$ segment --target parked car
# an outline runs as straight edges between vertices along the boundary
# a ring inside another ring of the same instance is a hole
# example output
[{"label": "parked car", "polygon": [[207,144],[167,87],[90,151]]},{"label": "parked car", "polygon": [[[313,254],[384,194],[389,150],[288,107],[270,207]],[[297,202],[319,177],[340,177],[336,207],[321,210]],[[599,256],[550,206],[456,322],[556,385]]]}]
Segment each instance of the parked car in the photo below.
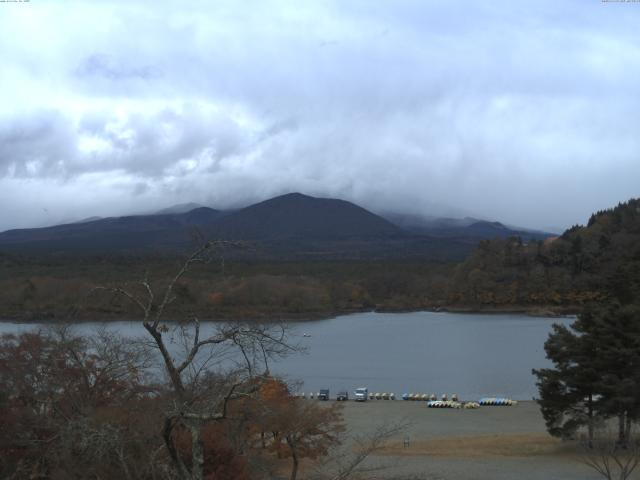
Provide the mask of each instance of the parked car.
[{"label": "parked car", "polygon": [[346,391],[339,391],[336,398],[337,401],[348,401],[349,399],[348,392]]},{"label": "parked car", "polygon": [[329,400],[330,394],[330,393],[329,389],[320,389],[320,390],[317,397],[319,399],[317,400],[322,400],[326,401]]},{"label": "parked car", "polygon": [[368,399],[368,389],[365,387],[360,387],[355,390],[355,401],[367,401]]}]

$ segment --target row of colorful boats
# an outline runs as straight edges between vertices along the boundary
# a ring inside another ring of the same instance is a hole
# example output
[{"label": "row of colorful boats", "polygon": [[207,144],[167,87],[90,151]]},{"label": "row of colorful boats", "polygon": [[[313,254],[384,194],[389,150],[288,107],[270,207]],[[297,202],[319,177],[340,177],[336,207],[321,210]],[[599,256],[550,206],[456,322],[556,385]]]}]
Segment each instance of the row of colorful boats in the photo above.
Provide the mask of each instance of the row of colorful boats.
[{"label": "row of colorful boats", "polygon": [[515,405],[519,402],[508,398],[500,397],[486,397],[479,400],[479,404],[485,406],[510,406]]},{"label": "row of colorful boats", "polygon": [[[442,395],[440,401],[435,394],[409,393],[405,393],[400,397],[405,401],[426,401],[429,408],[452,408],[457,409],[461,408],[468,409],[475,409],[481,406],[510,406],[517,405],[518,401],[503,397],[483,397],[478,402],[472,401],[459,401],[457,394],[452,394],[450,400],[446,393]],[[367,395],[369,400],[396,400],[395,393],[377,392],[371,392]],[[312,392],[308,396],[309,399],[320,398],[320,393],[316,394]],[[308,398],[306,393],[296,393],[297,398]]]},{"label": "row of colorful boats", "polygon": [[[405,393],[401,396],[403,400],[412,401],[437,401],[438,399],[437,395],[433,394],[415,393]],[[449,397],[445,394],[443,394],[440,399],[442,401],[448,401]],[[451,398],[452,401],[458,401],[458,396],[452,393]]]},{"label": "row of colorful boats", "polygon": [[439,400],[431,401],[431,400],[427,402],[427,407],[432,408],[442,408],[465,409],[475,409],[480,408],[480,404],[477,402],[472,402],[446,401]]}]

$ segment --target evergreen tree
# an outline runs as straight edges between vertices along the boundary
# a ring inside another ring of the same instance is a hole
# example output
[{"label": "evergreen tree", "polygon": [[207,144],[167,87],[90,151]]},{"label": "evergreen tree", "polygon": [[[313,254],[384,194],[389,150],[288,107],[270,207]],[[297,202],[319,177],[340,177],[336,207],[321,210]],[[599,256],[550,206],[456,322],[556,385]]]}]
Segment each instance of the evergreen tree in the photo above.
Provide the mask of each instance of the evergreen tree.
[{"label": "evergreen tree", "polygon": [[616,303],[588,307],[569,328],[561,325],[554,325],[554,329],[545,343],[546,356],[554,363],[554,368],[534,370],[540,394],[539,404],[550,434],[562,438],[572,437],[582,427],[587,426],[590,443],[593,439],[594,428],[598,422],[613,417],[618,417],[618,440],[622,445],[627,443],[632,422],[640,420],[640,307],[632,305],[622,306]]},{"label": "evergreen tree", "polygon": [[633,305],[621,306],[617,304],[609,304],[596,309],[588,309],[582,316],[585,321],[589,321],[593,326],[592,336],[597,340],[599,349],[598,356],[603,366],[599,388],[601,393],[600,410],[607,416],[614,416],[618,418],[618,442],[625,445],[628,441],[632,422],[640,420],[640,307]]},{"label": "evergreen tree", "polygon": [[591,337],[585,337],[576,333],[582,327],[577,320],[570,329],[562,325],[554,324],[553,330],[545,344],[546,356],[554,363],[555,368],[542,369],[532,371],[538,378],[537,384],[540,394],[538,401],[548,430],[551,435],[562,438],[572,438],[581,427],[586,426],[590,443],[592,442],[595,425],[598,419],[597,404],[600,376],[596,353],[597,348]]}]

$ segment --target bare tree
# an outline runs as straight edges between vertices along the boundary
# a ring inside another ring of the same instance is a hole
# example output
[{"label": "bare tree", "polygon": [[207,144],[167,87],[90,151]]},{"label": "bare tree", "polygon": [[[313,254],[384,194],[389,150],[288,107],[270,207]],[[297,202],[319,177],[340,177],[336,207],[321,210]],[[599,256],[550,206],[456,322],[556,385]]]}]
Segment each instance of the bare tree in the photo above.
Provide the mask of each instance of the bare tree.
[{"label": "bare tree", "polygon": [[619,441],[615,435],[607,434],[603,434],[593,441],[591,445],[584,445],[581,458],[582,463],[594,470],[607,480],[625,480],[629,479],[640,463],[640,437],[633,438],[631,435],[625,445],[621,445]]},{"label": "bare tree", "polygon": [[[254,395],[269,372],[268,362],[273,358],[286,355],[297,349],[288,343],[287,329],[283,326],[232,323],[217,326],[211,334],[202,335],[200,320],[194,314],[190,319],[178,323],[176,328],[182,348],[180,353],[173,353],[169,347],[169,327],[162,322],[168,306],[175,300],[174,289],[177,284],[195,265],[209,262],[218,255],[222,248],[238,245],[230,242],[217,241],[206,243],[189,256],[158,295],[154,290],[147,276],[135,287],[99,287],[95,290],[109,291],[126,298],[139,308],[142,315],[142,325],[151,338],[153,346],[159,351],[165,371],[168,377],[172,396],[165,413],[163,432],[164,442],[179,479],[200,480],[204,477],[205,455],[202,434],[203,427],[209,423],[224,420],[229,416],[229,402]],[[208,368],[215,358],[232,348],[241,359],[233,370],[215,375],[208,374]],[[187,463],[176,442],[176,433],[182,430],[189,432],[191,439],[190,459]]]},{"label": "bare tree", "polygon": [[386,462],[372,461],[372,457],[383,451],[393,437],[406,430],[408,423],[382,423],[370,434],[357,435],[346,438],[342,441],[342,447],[334,449],[326,459],[316,465],[314,472],[310,478],[314,480],[372,480],[376,479],[417,480],[422,480],[433,477],[427,476],[411,476],[389,475],[389,470],[396,466],[392,463]]}]

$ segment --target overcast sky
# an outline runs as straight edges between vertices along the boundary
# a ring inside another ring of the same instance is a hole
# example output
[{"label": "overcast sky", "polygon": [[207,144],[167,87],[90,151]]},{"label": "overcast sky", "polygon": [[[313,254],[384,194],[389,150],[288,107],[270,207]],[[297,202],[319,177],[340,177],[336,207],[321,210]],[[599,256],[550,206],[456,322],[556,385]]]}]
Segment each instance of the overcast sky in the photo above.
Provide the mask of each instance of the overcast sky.
[{"label": "overcast sky", "polygon": [[184,202],[196,202],[220,208],[235,207],[290,191],[347,199],[376,210],[396,210],[429,215],[475,215],[523,226],[545,228],[585,222],[591,212],[640,195],[640,3],[593,0],[477,1],[328,0],[324,1],[60,1],[32,0],[27,3],[0,2],[0,229],[49,224],[96,215],[104,216],[144,211]]}]

